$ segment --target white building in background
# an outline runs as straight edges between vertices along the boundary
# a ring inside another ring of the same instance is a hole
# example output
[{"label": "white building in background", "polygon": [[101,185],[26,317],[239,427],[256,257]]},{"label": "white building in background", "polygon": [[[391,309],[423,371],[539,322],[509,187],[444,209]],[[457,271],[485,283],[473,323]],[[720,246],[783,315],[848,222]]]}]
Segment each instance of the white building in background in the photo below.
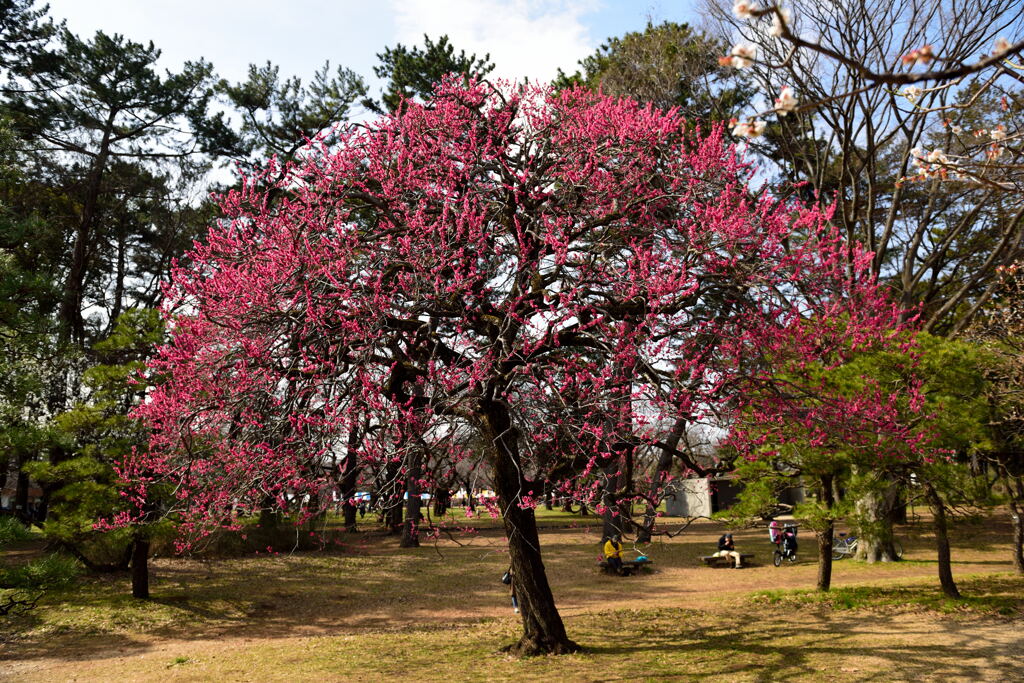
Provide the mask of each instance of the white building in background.
[{"label": "white building in background", "polygon": [[[730,508],[735,504],[742,489],[742,483],[727,476],[712,478],[708,477],[677,479],[670,484],[666,493],[666,515],[677,517],[709,517],[714,513]],[[786,490],[780,498],[779,503],[792,506],[804,501],[805,497],[803,487],[794,487]]]}]

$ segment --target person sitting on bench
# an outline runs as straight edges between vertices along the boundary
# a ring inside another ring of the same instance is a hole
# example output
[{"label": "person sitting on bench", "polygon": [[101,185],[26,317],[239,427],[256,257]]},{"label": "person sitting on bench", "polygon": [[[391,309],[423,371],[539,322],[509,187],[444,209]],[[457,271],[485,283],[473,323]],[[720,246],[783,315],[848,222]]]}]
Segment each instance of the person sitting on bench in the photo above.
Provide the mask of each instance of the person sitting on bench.
[{"label": "person sitting on bench", "polygon": [[715,553],[714,557],[730,557],[734,558],[735,562],[734,568],[738,569],[741,568],[741,554],[736,552],[732,534],[726,533],[721,536],[718,542],[718,552]]},{"label": "person sitting on bench", "polygon": [[605,558],[610,568],[620,575],[622,574],[622,549],[621,540],[619,535],[615,535],[608,538],[604,546],[603,550]]}]

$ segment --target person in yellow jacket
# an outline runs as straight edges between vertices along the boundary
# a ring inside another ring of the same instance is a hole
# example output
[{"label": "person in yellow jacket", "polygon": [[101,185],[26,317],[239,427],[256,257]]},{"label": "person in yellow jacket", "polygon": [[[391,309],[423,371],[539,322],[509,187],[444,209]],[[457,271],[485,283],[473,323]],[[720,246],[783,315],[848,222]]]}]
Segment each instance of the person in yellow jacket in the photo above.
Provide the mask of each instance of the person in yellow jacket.
[{"label": "person in yellow jacket", "polygon": [[619,535],[615,535],[607,539],[603,549],[604,555],[610,567],[620,574],[622,571],[622,550],[621,539]]}]

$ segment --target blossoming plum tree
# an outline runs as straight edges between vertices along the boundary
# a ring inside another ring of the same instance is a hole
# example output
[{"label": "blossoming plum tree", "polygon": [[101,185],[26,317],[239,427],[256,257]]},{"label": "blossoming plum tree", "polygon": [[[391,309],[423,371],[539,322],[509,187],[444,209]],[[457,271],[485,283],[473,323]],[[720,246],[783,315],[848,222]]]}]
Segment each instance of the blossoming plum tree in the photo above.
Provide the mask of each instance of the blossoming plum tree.
[{"label": "blossoming plum tree", "polygon": [[[331,482],[331,465],[340,451],[376,467],[391,462],[423,491],[430,490],[418,453],[442,450],[462,458],[467,429],[478,434],[498,497],[525,631],[514,653],[573,652],[545,574],[533,511],[542,490],[533,480],[557,448],[564,491],[607,499],[600,487],[639,444],[671,449],[656,425],[707,422],[729,427],[731,414],[745,409],[745,397],[774,386],[774,401],[800,400],[814,389],[779,381],[774,358],[835,365],[860,349],[886,345],[899,317],[866,275],[871,256],[842,240],[821,211],[748,191],[749,168],[716,130],[694,135],[678,115],[589,92],[452,80],[439,86],[432,101],[342,133],[334,147],[314,143],[303,161],[268,189],[256,178],[222,198],[224,217],[175,273],[166,293],[170,338],[150,366],[163,380],[137,412],[154,427],[151,448],[123,467],[138,501],[156,480],[174,482],[183,531],[234,522],[234,515],[274,502],[315,512]],[[872,419],[884,420],[884,408],[872,407]],[[802,418],[816,421],[813,405]]]}]

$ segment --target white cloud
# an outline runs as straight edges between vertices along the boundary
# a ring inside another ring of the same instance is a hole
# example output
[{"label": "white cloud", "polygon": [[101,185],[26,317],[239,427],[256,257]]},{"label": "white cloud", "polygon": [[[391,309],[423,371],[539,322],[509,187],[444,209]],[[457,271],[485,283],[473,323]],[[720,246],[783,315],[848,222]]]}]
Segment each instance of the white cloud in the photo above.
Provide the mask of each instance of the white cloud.
[{"label": "white cloud", "polygon": [[421,44],[425,33],[434,39],[446,34],[456,49],[480,56],[489,53],[496,68],[492,75],[509,78],[547,81],[555,77],[558,67],[571,72],[576,68],[576,62],[591,52],[594,44],[582,20],[584,16],[599,9],[599,2],[579,0],[390,0],[395,28],[395,40],[409,46]]}]

